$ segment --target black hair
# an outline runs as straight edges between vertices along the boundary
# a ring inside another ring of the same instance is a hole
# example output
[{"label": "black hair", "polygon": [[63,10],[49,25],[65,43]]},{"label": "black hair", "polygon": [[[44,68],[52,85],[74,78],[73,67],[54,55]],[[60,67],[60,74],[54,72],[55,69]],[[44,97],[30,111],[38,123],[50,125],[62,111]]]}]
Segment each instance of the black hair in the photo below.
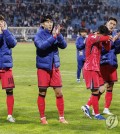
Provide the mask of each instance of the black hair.
[{"label": "black hair", "polygon": [[48,20],[48,19],[53,21],[53,19],[52,15],[48,14],[47,15],[43,15],[40,21],[42,23],[43,23]]},{"label": "black hair", "polygon": [[104,25],[102,25],[98,27],[98,32],[103,35],[109,35],[109,31],[107,27]]},{"label": "black hair", "polygon": [[87,32],[87,29],[83,28],[81,28],[80,30],[79,28],[79,33],[84,32],[88,33]]},{"label": "black hair", "polygon": [[108,21],[113,20],[117,23],[118,22],[116,18],[112,17],[111,16],[108,20]]}]

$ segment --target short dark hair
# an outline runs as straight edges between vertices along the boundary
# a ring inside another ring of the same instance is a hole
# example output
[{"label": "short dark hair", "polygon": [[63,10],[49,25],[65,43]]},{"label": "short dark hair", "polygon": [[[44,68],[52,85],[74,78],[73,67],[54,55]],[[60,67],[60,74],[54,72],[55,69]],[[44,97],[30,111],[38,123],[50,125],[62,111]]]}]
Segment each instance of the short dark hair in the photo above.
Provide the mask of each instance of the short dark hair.
[{"label": "short dark hair", "polygon": [[117,23],[118,22],[116,18],[112,17],[111,16],[108,20],[108,21],[113,20]]},{"label": "short dark hair", "polygon": [[81,28],[80,30],[79,28],[79,33],[84,32],[88,33],[86,32],[88,32],[87,29],[83,28]]},{"label": "short dark hair", "polygon": [[48,19],[53,21],[53,19],[52,15],[48,14],[47,15],[43,15],[41,18],[40,22],[43,23],[48,20]]},{"label": "short dark hair", "polygon": [[107,27],[104,25],[102,25],[98,27],[98,32],[103,35],[109,35],[109,31]]},{"label": "short dark hair", "polygon": [[5,20],[4,16],[2,15],[0,15],[0,20]]}]

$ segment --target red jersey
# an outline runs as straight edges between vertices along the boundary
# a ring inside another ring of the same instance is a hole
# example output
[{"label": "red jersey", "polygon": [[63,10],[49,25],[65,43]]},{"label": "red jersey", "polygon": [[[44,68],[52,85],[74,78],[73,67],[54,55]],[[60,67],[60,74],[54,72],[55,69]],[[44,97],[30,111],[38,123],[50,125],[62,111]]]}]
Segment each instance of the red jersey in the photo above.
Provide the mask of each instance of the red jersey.
[{"label": "red jersey", "polygon": [[86,59],[84,65],[84,69],[87,70],[100,71],[100,61],[102,46],[106,46],[105,47],[106,50],[110,50],[111,46],[110,48],[111,44],[110,46],[110,40],[109,42],[110,37],[108,36],[102,36],[104,35],[99,36],[94,34],[90,34],[86,40],[86,44],[85,53]]}]

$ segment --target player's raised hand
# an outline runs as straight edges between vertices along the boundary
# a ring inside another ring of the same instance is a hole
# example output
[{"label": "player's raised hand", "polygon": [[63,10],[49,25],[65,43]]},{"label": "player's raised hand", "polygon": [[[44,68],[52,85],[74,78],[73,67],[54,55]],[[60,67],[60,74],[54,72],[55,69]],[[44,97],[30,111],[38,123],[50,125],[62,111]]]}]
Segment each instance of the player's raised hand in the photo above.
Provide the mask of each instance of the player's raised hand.
[{"label": "player's raised hand", "polygon": [[120,32],[118,32],[117,36],[118,34],[118,38],[120,38]]},{"label": "player's raised hand", "polygon": [[0,26],[0,35],[2,32],[2,30]]},{"label": "player's raised hand", "polygon": [[113,37],[111,36],[109,36],[109,40],[113,41]]},{"label": "player's raised hand", "polygon": [[62,26],[58,25],[57,26],[56,32],[58,36],[60,33],[61,27]]},{"label": "player's raised hand", "polygon": [[4,21],[3,20],[0,24],[1,30],[6,30],[7,28],[7,23]]},{"label": "player's raised hand", "polygon": [[117,40],[119,37],[120,39],[120,32],[118,33],[117,34],[117,35],[113,37],[113,41],[112,39],[113,42]]},{"label": "player's raised hand", "polygon": [[52,36],[56,38],[57,36],[57,32],[56,34],[57,27],[56,26],[54,27],[52,33],[54,35]]},{"label": "player's raised hand", "polygon": [[56,38],[60,33],[60,29],[61,29],[60,25],[58,25],[54,27],[52,33],[54,35],[52,36]]}]

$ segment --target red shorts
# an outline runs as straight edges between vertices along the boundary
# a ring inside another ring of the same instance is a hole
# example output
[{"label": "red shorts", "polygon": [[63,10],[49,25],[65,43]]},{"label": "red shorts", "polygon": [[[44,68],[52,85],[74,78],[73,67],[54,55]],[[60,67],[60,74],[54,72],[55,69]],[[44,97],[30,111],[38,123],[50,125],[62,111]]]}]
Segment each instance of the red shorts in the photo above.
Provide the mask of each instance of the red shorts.
[{"label": "red shorts", "polygon": [[54,68],[50,71],[42,69],[38,69],[37,71],[38,81],[38,87],[44,87],[42,88],[53,87],[62,87],[62,82],[59,68],[56,68],[52,67]]},{"label": "red shorts", "polygon": [[100,70],[103,78],[105,82],[113,83],[114,82],[118,80],[117,73],[117,69],[114,67],[110,65],[102,65],[101,67],[100,65]]},{"label": "red shorts", "polygon": [[83,72],[86,85],[87,89],[99,89],[100,86],[104,85],[104,81],[102,77],[100,72],[99,71],[95,71],[85,70],[84,68]]},{"label": "red shorts", "polygon": [[4,70],[0,70],[0,78],[2,86],[2,89],[10,89],[15,87],[14,82],[13,76],[12,73],[12,69],[6,69]]}]

